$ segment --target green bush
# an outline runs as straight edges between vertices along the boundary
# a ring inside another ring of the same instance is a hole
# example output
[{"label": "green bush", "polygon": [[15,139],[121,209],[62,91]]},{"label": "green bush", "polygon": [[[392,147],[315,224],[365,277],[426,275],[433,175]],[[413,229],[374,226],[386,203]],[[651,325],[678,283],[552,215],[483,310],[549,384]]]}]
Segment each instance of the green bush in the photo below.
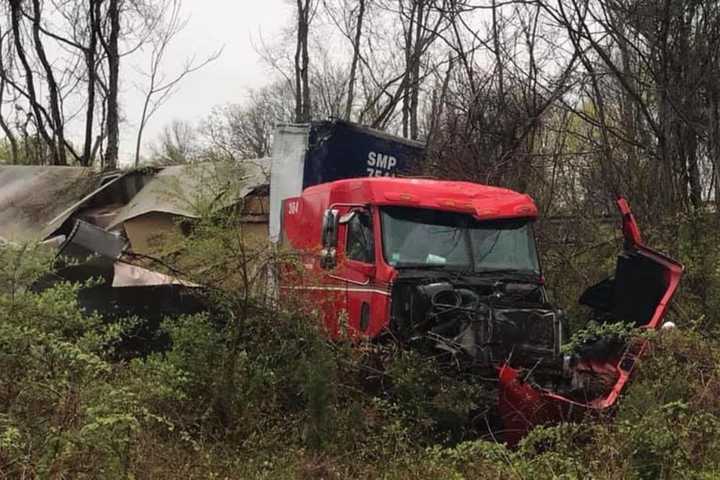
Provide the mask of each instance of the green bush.
[{"label": "green bush", "polygon": [[139,427],[140,410],[131,393],[114,382],[116,367],[105,359],[108,346],[120,333],[118,325],[105,325],[100,317],[83,313],[76,301],[78,291],[83,285],[59,283],[39,293],[32,291],[31,285],[49,271],[52,256],[38,247],[6,247],[0,250],[0,413],[0,466],[10,475],[55,476],[60,472],[77,477],[120,476],[128,469],[127,449],[132,437]]},{"label": "green bush", "polygon": [[[0,247],[0,478],[384,478],[388,479],[473,478],[594,478],[598,479],[715,478],[720,470],[720,352],[714,309],[719,281],[714,249],[715,230],[691,230],[671,239],[685,264],[703,268],[690,272],[669,316],[680,328],[655,334],[617,408],[604,418],[536,428],[514,450],[481,435],[467,419],[481,415],[483,387],[416,352],[403,351],[392,345],[327,341],[311,308],[299,308],[293,299],[285,299],[281,309],[259,291],[246,289],[248,276],[240,269],[249,252],[238,245],[233,220],[203,219],[186,244],[203,248],[184,253],[174,250],[170,258],[178,266],[199,267],[206,252],[223,251],[227,261],[214,254],[208,276],[216,287],[204,291],[208,312],[164,321],[161,328],[171,340],[168,350],[121,362],[113,353],[126,329],[143,318],[112,322],[80,310],[76,294],[86,286],[60,282],[43,290],[32,288],[52,270],[53,254],[36,246]],[[606,261],[592,263],[582,255],[559,261],[574,284],[563,287],[568,296],[581,281],[570,272],[600,277],[600,266],[612,265],[614,253],[608,248]],[[575,343],[580,345],[596,334],[633,334],[622,325],[576,329]],[[274,262],[282,253],[267,251],[262,257]]]}]

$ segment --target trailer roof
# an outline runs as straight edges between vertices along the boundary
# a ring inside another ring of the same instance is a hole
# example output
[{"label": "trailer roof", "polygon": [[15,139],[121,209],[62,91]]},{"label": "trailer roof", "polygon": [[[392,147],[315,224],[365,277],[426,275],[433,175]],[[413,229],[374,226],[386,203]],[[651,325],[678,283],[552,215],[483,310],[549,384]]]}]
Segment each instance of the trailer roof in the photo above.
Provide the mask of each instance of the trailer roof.
[{"label": "trailer roof", "polygon": [[[221,209],[237,203],[240,199],[244,198],[258,187],[269,184],[270,158],[243,160],[239,163],[215,162],[205,162],[164,167],[150,182],[121,209],[107,228],[110,229],[139,216],[154,212],[158,212],[192,218],[197,218],[199,205],[217,197],[217,208]],[[231,188],[233,181],[237,181],[239,188],[235,190]]]},{"label": "trailer roof", "polygon": [[18,243],[44,240],[57,231],[68,219],[87,206],[112,207],[109,211],[114,217],[108,225],[100,225],[109,229],[137,216],[155,211],[192,217],[194,207],[199,197],[220,193],[220,189],[232,180],[242,180],[242,186],[218,199],[217,208],[223,208],[233,204],[260,186],[268,185],[269,159],[243,160],[232,179],[227,177],[228,168],[210,162],[167,167],[151,167],[125,171],[99,172],[89,167],[0,165],[0,241]]},{"label": "trailer roof", "polygon": [[311,187],[303,191],[303,196],[328,195],[330,205],[340,203],[350,203],[380,205],[393,205],[441,210],[447,210],[471,213],[477,218],[486,220],[514,218],[536,218],[538,213],[536,205],[530,196],[503,188],[467,182],[411,178],[369,177],[341,180]]},{"label": "trailer roof", "polygon": [[81,199],[104,187],[102,181],[105,176],[89,168],[57,166],[0,166],[0,236],[9,241],[20,242],[41,240],[58,228],[73,213]]}]

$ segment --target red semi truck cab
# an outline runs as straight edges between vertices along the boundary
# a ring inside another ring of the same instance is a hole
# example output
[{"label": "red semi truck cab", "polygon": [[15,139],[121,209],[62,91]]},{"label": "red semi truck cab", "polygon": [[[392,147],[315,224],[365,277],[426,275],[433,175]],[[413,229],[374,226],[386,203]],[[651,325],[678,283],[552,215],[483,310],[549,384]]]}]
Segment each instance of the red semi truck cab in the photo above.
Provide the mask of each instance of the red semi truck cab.
[{"label": "red semi truck cab", "polygon": [[[540,272],[530,227],[537,215],[537,208],[530,197],[509,190],[470,183],[417,179],[379,178],[357,178],[326,183],[306,189],[301,196],[284,200],[282,212],[281,241],[294,250],[304,252],[303,266],[309,271],[312,284],[299,288],[311,291],[344,292],[325,316],[330,335],[337,335],[337,320],[344,311],[351,332],[374,338],[391,325],[391,290],[402,271],[413,271],[422,276],[445,270],[449,272],[472,271],[482,268],[522,268],[539,280]],[[487,236],[503,230],[502,240],[514,242],[513,263],[504,263],[497,254],[504,245],[497,246],[489,258],[475,258]],[[472,229],[483,224],[492,225],[491,229]],[[519,241],[525,251],[519,252],[515,246]],[[466,239],[467,232],[475,233]]]},{"label": "red semi truck cab", "polygon": [[[280,233],[281,243],[300,254],[300,273],[280,279],[281,295],[293,293],[305,297],[321,310],[328,335],[375,339],[387,333],[407,346],[433,350],[433,354],[477,373],[478,377],[495,378],[498,410],[505,423],[506,440],[514,443],[534,424],[556,421],[590,410],[602,410],[613,404],[627,381],[637,356],[645,350],[645,343],[600,339],[572,355],[563,354],[560,347],[567,338],[565,314],[548,303],[532,228],[539,211],[530,196],[505,189],[471,183],[407,178],[355,178],[321,184],[305,189],[300,196],[283,200]],[[618,201],[626,243],[613,276],[588,289],[579,300],[590,307],[598,322],[623,321],[644,328],[658,328],[681,276],[683,267],[673,260],[644,246],[628,204],[622,199]]]}]

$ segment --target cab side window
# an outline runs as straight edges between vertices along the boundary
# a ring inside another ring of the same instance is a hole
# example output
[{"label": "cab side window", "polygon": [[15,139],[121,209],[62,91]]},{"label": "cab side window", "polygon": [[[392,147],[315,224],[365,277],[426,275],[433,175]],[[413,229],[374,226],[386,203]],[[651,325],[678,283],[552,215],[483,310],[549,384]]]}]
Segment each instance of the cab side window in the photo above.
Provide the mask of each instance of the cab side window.
[{"label": "cab side window", "polygon": [[374,263],[374,245],[372,223],[370,213],[366,211],[357,211],[347,225],[347,237],[346,254],[348,259],[368,263]]}]

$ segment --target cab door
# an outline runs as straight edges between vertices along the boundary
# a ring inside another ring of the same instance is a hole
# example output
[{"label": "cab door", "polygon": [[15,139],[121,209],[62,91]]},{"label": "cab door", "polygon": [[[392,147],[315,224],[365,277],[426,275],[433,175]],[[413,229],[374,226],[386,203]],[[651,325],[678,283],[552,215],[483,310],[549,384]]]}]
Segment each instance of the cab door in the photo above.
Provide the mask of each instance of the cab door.
[{"label": "cab door", "polygon": [[373,220],[372,212],[366,208],[351,208],[340,218],[341,230],[340,242],[341,260],[338,270],[338,276],[346,285],[347,322],[350,336],[365,335],[374,335],[373,326],[378,319],[378,308],[382,308],[383,298],[390,295],[383,288],[378,285],[376,274],[376,257],[375,236],[377,232]]}]

